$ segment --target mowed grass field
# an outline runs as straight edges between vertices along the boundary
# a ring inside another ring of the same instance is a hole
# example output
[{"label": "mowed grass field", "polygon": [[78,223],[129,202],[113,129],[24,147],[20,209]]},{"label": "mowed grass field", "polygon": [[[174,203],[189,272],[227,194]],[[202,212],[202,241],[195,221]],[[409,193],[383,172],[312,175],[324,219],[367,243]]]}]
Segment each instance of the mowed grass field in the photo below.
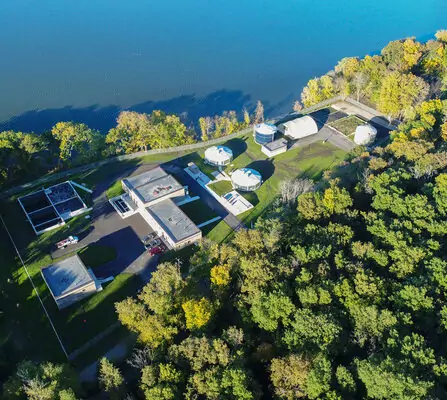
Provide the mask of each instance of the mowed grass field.
[{"label": "mowed grass field", "polygon": [[[263,178],[263,183],[259,189],[253,192],[241,193],[245,198],[253,204],[255,207],[237,217],[248,226],[264,212],[280,193],[280,184],[282,180],[298,178],[308,178],[316,181],[320,179],[324,171],[339,163],[347,153],[328,143],[317,142],[307,146],[294,148],[270,159],[261,151],[261,146],[255,143],[251,135],[229,140],[222,145],[229,147],[233,151],[234,157],[233,162],[225,168],[225,172],[229,174],[234,170],[245,167],[252,168],[260,172]],[[224,225],[220,225],[215,232],[206,236],[220,241],[232,236],[227,233]],[[231,182],[219,182],[211,185],[212,188],[217,190],[218,194],[223,194],[231,190]],[[201,164],[198,160],[202,156],[200,152],[183,157],[184,165],[193,160],[200,168]],[[213,171],[208,166],[208,176]]]}]

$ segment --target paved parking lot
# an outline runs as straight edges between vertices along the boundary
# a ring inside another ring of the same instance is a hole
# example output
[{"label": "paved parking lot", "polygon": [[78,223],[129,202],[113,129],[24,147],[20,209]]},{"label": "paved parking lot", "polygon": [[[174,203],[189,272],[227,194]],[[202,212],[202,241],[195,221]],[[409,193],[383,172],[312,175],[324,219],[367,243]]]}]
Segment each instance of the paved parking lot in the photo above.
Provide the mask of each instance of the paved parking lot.
[{"label": "paved parking lot", "polygon": [[151,257],[141,241],[146,236],[153,231],[142,217],[138,214],[133,215],[125,219],[121,218],[108,201],[104,191],[114,181],[112,180],[97,187],[93,194],[94,201],[93,208],[91,215],[92,220],[90,228],[87,233],[81,236],[79,242],[75,245],[70,246],[64,249],[55,250],[52,254],[53,258],[57,258],[73,252],[94,243],[115,248],[118,257],[113,261],[99,267],[95,268],[95,274],[101,278],[125,272],[137,274],[145,281],[149,280],[150,275],[156,268],[158,257],[156,256]]}]

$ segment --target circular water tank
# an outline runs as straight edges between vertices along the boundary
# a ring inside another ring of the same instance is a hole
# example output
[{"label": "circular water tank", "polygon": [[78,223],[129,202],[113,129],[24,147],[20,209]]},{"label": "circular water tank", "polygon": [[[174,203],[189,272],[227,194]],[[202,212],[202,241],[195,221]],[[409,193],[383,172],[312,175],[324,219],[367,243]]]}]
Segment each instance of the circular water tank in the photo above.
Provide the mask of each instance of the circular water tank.
[{"label": "circular water tank", "polygon": [[266,123],[262,123],[254,126],[254,138],[255,142],[262,145],[274,141],[276,132],[277,132],[277,128],[275,125]]},{"label": "circular water tank", "polygon": [[205,158],[206,162],[212,165],[217,166],[223,166],[227,165],[232,162],[233,157],[233,153],[231,149],[227,147],[223,146],[212,146],[205,151]]},{"label": "circular water tank", "polygon": [[359,125],[356,129],[354,137],[354,142],[358,145],[367,145],[373,142],[375,139],[377,135],[377,129],[373,126],[369,124],[365,124],[363,125]]},{"label": "circular water tank", "polygon": [[238,190],[245,191],[253,191],[257,189],[261,186],[262,181],[262,177],[260,173],[254,169],[246,168],[235,170],[231,176],[233,187]]}]

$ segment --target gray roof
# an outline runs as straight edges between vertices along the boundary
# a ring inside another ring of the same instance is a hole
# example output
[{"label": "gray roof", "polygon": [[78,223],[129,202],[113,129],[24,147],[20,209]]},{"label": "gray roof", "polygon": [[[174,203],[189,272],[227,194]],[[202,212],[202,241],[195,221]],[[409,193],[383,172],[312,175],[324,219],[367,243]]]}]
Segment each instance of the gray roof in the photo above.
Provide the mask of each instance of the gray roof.
[{"label": "gray roof", "polygon": [[155,219],[174,242],[179,242],[187,238],[197,234],[201,231],[180,208],[170,199],[167,199],[152,206],[146,207],[146,209]]},{"label": "gray roof", "polygon": [[94,281],[81,260],[78,255],[75,255],[46,267],[41,270],[43,277],[55,299],[69,295],[72,292],[92,283]]},{"label": "gray roof", "polygon": [[157,167],[149,171],[141,173],[141,174],[124,179],[127,187],[131,189],[135,189],[150,182],[160,178],[168,175],[161,167]]},{"label": "gray roof", "polygon": [[264,144],[263,147],[270,151],[274,151],[280,149],[284,147],[287,147],[288,143],[288,142],[286,139],[282,138],[272,142]]},{"label": "gray roof", "polygon": [[176,179],[169,175],[161,168],[158,167],[154,169],[133,177],[128,178],[123,180],[126,186],[134,192],[140,199],[144,203],[148,203],[157,199],[168,195],[182,189],[184,187],[178,183]]}]

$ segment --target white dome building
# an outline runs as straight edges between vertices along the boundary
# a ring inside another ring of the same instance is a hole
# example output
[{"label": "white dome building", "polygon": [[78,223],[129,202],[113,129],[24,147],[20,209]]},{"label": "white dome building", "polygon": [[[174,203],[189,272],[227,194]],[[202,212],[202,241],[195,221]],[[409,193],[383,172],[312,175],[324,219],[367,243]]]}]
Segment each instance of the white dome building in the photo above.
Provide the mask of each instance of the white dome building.
[{"label": "white dome building", "polygon": [[358,145],[367,145],[371,143],[376,139],[377,133],[377,129],[373,126],[369,124],[365,124],[363,125],[359,125],[356,129],[354,137],[354,142]]},{"label": "white dome building", "polygon": [[318,133],[319,129],[317,124],[315,120],[310,116],[304,116],[287,122],[279,125],[280,132],[294,140],[300,139],[314,134]]},{"label": "white dome building", "polygon": [[266,123],[262,123],[254,126],[254,138],[255,142],[262,145],[263,144],[273,142],[275,138],[275,135],[278,129],[275,125]]},{"label": "white dome building", "polygon": [[231,149],[227,147],[223,146],[212,146],[205,151],[205,160],[208,164],[219,167],[224,166],[230,164],[233,158],[233,153]]},{"label": "white dome building", "polygon": [[234,171],[231,177],[232,182],[235,189],[243,191],[253,191],[257,189],[261,186],[262,180],[262,176],[258,171],[248,168],[242,168]]}]

